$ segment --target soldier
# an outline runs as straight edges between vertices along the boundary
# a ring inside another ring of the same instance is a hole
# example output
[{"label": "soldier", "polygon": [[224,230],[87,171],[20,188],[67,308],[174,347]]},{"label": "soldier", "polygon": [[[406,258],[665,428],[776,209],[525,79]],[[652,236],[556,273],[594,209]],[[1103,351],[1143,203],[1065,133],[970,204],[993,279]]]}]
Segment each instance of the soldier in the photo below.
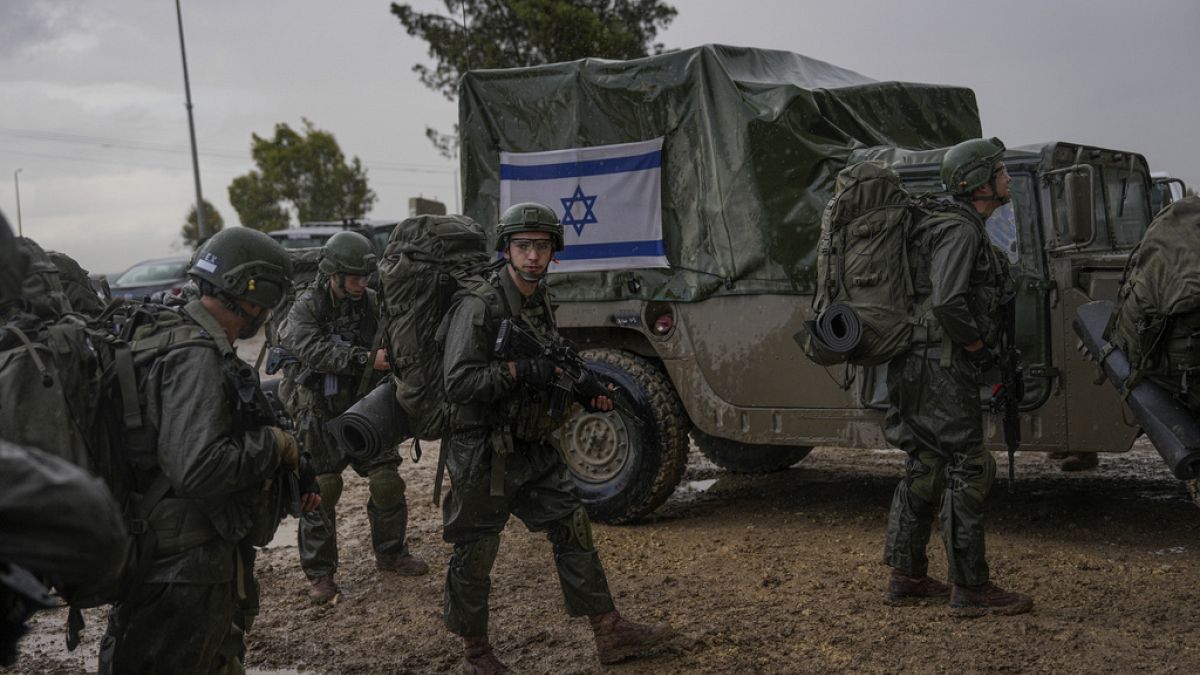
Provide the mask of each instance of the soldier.
[{"label": "soldier", "polygon": [[[500,534],[512,513],[533,531],[545,531],[554,548],[554,558],[569,615],[590,617],[600,662],[608,664],[647,653],[675,636],[669,625],[642,625],[629,621],[616,612],[593,540],[588,517],[577,496],[572,478],[558,452],[546,440],[562,420],[547,417],[547,393],[556,369],[542,358],[503,362],[493,355],[492,345],[502,319],[519,316],[544,340],[559,340],[544,278],[554,253],[563,249],[563,228],[554,212],[542,204],[524,203],[509,208],[499,220],[497,250],[502,252],[508,264],[460,292],[448,318],[444,359],[444,372],[448,399],[454,404],[450,434],[442,446],[453,485],[443,503],[444,539],[454,545],[444,592],[444,619],[449,629],[464,638],[465,673],[510,673],[492,651],[487,635],[490,571],[499,547]],[[612,400],[602,396],[586,402],[593,409],[612,410]]]},{"label": "soldier", "polygon": [[[888,602],[897,604],[949,596],[952,613],[965,616],[992,613],[1012,614],[1030,611],[1033,600],[1024,595],[1004,591],[990,582],[984,543],[983,504],[995,476],[995,460],[983,445],[979,375],[996,363],[991,346],[998,343],[1000,332],[1000,303],[1008,275],[999,252],[990,244],[984,223],[995,210],[1009,201],[1010,178],[1001,159],[1005,149],[998,138],[969,140],[952,147],[943,157],[940,176],[953,201],[920,223],[912,241],[917,306],[929,308],[919,318],[928,331],[925,339],[888,363],[889,407],[884,424],[887,440],[907,453],[906,473],[896,489],[889,514],[884,561],[893,568],[886,593]],[[942,533],[948,561],[951,587],[928,576],[926,552],[934,514],[940,500]]]},{"label": "soldier", "polygon": [[[302,568],[311,585],[310,598],[319,604],[336,600],[339,592],[334,576],[338,566],[336,509],[343,486],[341,474],[348,465],[369,481],[370,496],[367,506],[377,569],[408,576],[426,574],[429,565],[409,551],[406,540],[407,510],[404,482],[398,471],[400,456],[394,447],[379,457],[348,457],[324,425],[354,404],[378,329],[378,304],[374,290],[368,288],[368,278],[375,270],[376,258],[369,240],[356,232],[339,232],[324,245],[319,268],[326,280],[313,285],[295,301],[280,331],[279,344],[299,361],[289,366],[280,392],[295,421],[305,448],[312,453],[323,500],[321,509],[299,520],[299,548]],[[390,368],[385,349],[375,352],[371,385],[378,382]]]},{"label": "soldier", "polygon": [[[187,273],[198,282],[201,297],[185,305],[178,313],[164,309],[159,323],[135,337],[134,347],[145,360],[135,357],[142,422],[127,433],[128,456],[133,472],[133,514],[139,517],[130,528],[143,546],[152,546],[152,555],[138,581],[110,611],[108,628],[101,645],[100,671],[104,673],[155,672],[210,673],[222,668],[240,671],[242,635],[254,613],[253,545],[266,545],[280,519],[269,489],[281,468],[295,468],[300,458],[297,443],[289,433],[268,424],[262,410],[252,404],[258,383],[254,370],[238,359],[232,343],[255,335],[290,282],[290,262],[280,245],[262,233],[241,227],[221,231],[206,242]],[[303,509],[312,510],[320,503],[317,494],[303,498]]]}]

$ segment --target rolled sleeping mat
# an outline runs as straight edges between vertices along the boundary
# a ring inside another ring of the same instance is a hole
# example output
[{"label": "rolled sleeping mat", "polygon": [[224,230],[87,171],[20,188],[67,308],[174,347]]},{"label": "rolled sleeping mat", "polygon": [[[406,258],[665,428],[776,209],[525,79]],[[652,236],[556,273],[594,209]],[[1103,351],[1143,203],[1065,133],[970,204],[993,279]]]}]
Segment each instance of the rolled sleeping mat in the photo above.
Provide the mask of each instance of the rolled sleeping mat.
[{"label": "rolled sleeping mat", "polygon": [[859,345],[863,336],[863,323],[853,307],[844,303],[833,303],[822,311],[814,321],[806,321],[805,326],[820,349],[829,354],[837,356],[841,360],[847,360]]},{"label": "rolled sleeping mat", "polygon": [[[1142,429],[1173,473],[1179,480],[1188,480],[1200,476],[1200,425],[1195,414],[1162,387],[1153,382],[1143,379],[1129,392],[1126,401]],[[1110,301],[1095,301],[1084,304],[1077,309],[1073,325],[1091,356],[1100,362],[1107,378],[1119,392],[1124,393],[1124,384],[1132,369],[1125,354],[1102,337],[1115,306]]]},{"label": "rolled sleeping mat", "polygon": [[369,459],[391,451],[399,444],[411,436],[411,429],[407,415],[397,401],[395,393],[396,389],[393,379],[389,377],[342,414],[329,422],[327,427],[337,440],[339,447],[343,448],[350,457],[356,459]]}]

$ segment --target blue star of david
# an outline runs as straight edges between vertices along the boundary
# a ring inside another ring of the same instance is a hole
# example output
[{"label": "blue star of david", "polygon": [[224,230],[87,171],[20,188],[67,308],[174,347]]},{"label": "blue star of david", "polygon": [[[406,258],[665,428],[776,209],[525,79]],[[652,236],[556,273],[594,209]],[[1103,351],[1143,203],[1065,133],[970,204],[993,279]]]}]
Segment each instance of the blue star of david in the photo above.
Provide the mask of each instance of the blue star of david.
[{"label": "blue star of david", "polygon": [[[577,236],[581,236],[585,225],[599,222],[593,212],[593,206],[598,196],[586,196],[583,192],[581,186],[577,186],[572,196],[567,198],[560,198],[564,211],[562,220],[563,224],[570,225],[575,229]],[[582,217],[576,218],[573,207],[578,203],[582,203],[584,210]]]}]

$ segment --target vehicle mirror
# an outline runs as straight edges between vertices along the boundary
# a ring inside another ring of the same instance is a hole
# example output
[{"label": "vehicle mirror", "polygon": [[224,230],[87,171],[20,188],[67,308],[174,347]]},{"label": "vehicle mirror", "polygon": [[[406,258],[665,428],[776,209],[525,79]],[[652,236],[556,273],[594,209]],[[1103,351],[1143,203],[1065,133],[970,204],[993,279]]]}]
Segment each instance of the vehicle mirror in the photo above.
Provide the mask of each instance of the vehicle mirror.
[{"label": "vehicle mirror", "polygon": [[1095,220],[1093,181],[1092,173],[1088,171],[1072,171],[1064,175],[1065,190],[1067,235],[1074,244],[1085,245],[1093,241]]}]

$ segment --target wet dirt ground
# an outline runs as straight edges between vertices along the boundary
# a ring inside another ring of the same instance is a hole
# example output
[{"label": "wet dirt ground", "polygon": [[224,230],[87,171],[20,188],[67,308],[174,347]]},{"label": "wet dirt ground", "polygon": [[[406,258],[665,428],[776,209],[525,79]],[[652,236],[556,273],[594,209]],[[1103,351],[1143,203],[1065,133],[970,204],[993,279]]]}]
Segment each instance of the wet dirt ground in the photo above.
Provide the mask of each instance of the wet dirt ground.
[{"label": "wet dirt ground", "polygon": [[[670,621],[686,635],[666,654],[613,667],[617,672],[1010,671],[1071,672],[1195,672],[1200,654],[1200,512],[1148,445],[1123,455],[1105,455],[1099,470],[1067,475],[1040,454],[1020,456],[1012,492],[999,480],[988,501],[988,547],[995,582],[1034,595],[1035,611],[1025,616],[953,619],[941,605],[893,609],[880,601],[886,570],[880,562],[887,508],[902,467],[902,455],[892,451],[818,449],[794,468],[766,476],[726,474],[694,451],[683,485],[652,519],[631,526],[595,526],[595,535],[619,609],[636,620]],[[434,567],[420,579],[383,576],[374,569],[365,515],[366,483],[349,472],[340,512],[342,600],[334,606],[312,607],[296,557],[294,520],[285,521],[277,544],[258,556],[264,606],[249,641],[248,665],[257,672],[370,673],[454,671],[461,648],[440,622],[441,585],[450,547],[440,540],[438,512],[430,501],[436,447],[427,446],[425,459],[401,466],[409,487],[411,547]],[[506,532],[493,575],[491,636],[499,655],[519,673],[600,673],[586,621],[565,616],[548,543],[513,520]],[[91,609],[85,643],[71,655],[60,645],[64,611],[41,613],[16,670],[23,672],[77,672],[93,669],[104,614]],[[931,552],[933,573],[944,575],[944,557],[936,530]],[[1003,477],[1006,458],[997,454]]]}]

